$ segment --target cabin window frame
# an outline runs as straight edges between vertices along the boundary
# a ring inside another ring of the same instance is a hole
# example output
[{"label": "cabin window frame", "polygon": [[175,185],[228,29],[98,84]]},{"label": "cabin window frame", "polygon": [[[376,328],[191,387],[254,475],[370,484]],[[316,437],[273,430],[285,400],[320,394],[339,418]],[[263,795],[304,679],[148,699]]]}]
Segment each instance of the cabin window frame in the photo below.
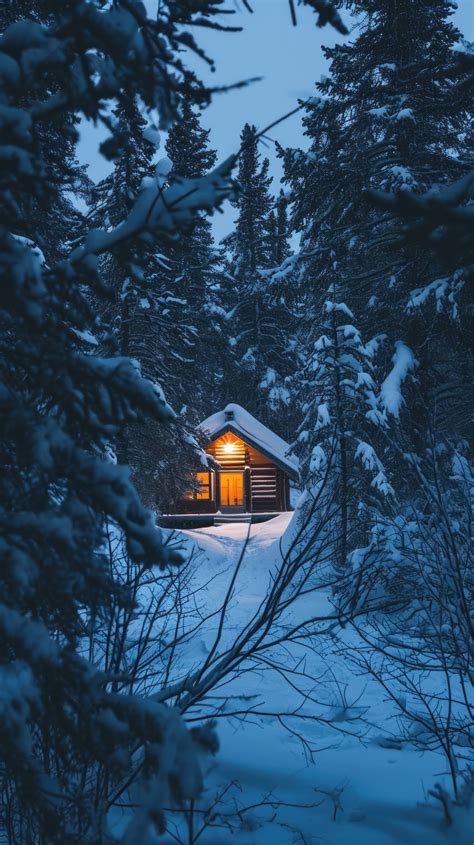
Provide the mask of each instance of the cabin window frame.
[{"label": "cabin window frame", "polygon": [[[213,501],[214,489],[214,473],[210,470],[205,470],[195,473],[195,480],[200,484],[200,489],[191,489],[185,493],[183,498],[187,501]],[[208,480],[208,483],[203,483],[199,480],[199,476],[207,476]],[[203,490],[207,492],[207,495],[202,495]]]}]

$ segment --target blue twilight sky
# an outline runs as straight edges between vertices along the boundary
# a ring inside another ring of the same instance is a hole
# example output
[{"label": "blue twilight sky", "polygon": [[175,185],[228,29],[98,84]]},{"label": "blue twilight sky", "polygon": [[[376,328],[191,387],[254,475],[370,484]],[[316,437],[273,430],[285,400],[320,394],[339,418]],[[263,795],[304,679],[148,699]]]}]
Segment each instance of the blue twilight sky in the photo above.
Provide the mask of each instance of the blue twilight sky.
[{"label": "blue twilight sky", "polygon": [[[298,99],[305,99],[314,93],[314,85],[327,71],[327,64],[321,50],[322,45],[331,46],[345,39],[328,26],[320,30],[315,25],[316,16],[310,9],[296,5],[299,26],[293,28],[290,18],[288,0],[249,0],[255,12],[251,15],[238,0],[229,0],[227,6],[235,9],[235,14],[222,16],[222,23],[243,26],[242,33],[218,33],[202,29],[195,29],[197,41],[215,61],[217,72],[212,74],[205,63],[193,56],[189,56],[189,63],[207,84],[230,84],[243,78],[264,77],[259,81],[245,88],[216,96],[213,103],[203,112],[202,125],[211,130],[210,142],[218,152],[218,160],[224,158],[238,148],[240,133],[245,122],[253,123],[260,129],[295,107]],[[78,152],[81,162],[89,164],[89,175],[97,182],[109,172],[110,164],[96,151],[104,133],[86,122],[82,127]],[[285,146],[305,146],[300,115],[296,114],[273,130],[269,135]],[[474,40],[474,0],[459,0],[454,21],[467,39]],[[228,206],[224,215],[215,215],[215,235],[220,239],[232,226],[232,209]],[[281,168],[270,143],[263,151],[269,158],[277,192]],[[151,15],[154,10],[155,0],[145,0]],[[346,11],[343,16],[347,25],[351,22]],[[164,138],[158,156],[163,155]]]}]

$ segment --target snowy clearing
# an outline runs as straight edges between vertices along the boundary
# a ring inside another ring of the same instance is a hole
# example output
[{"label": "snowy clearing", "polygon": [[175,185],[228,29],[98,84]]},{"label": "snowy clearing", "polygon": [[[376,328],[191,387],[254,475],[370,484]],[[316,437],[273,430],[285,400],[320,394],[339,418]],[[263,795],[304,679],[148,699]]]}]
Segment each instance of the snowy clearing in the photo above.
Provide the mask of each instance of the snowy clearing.
[{"label": "snowy clearing", "polygon": [[[289,845],[295,843],[338,845],[393,845],[397,844],[466,845],[472,841],[472,817],[460,810],[451,829],[445,826],[440,808],[426,795],[436,781],[449,785],[442,756],[434,753],[422,755],[409,747],[399,747],[393,739],[397,732],[393,709],[375,682],[355,676],[342,656],[325,642],[322,654],[306,654],[306,671],[326,684],[328,668],[345,692],[348,708],[335,706],[326,713],[333,719],[334,726],[314,722],[301,727],[293,717],[284,722],[275,717],[250,716],[242,719],[233,716],[217,720],[221,749],[208,767],[205,793],[200,805],[204,810],[217,807],[216,796],[225,794],[219,812],[230,817],[228,831],[217,820],[202,833],[201,842],[249,845]],[[270,572],[280,557],[280,542],[285,546],[292,531],[292,513],[285,513],[263,524],[251,525],[244,566],[235,589],[229,627],[235,631],[249,618],[266,591]],[[249,531],[249,525],[232,524],[181,532],[189,549],[193,545],[202,550],[197,576],[206,589],[209,605],[220,603]],[[271,670],[245,676],[225,690],[228,708],[235,707],[239,696],[254,696],[257,709],[295,705],[288,684]],[[202,655],[207,654],[213,631],[209,627],[209,639],[201,634],[195,648]],[[327,589],[316,595],[323,611],[330,607]],[[298,737],[289,732],[300,728],[308,744],[306,751]],[[266,805],[243,812],[242,808],[262,802]],[[345,641],[356,636],[346,630]]]}]

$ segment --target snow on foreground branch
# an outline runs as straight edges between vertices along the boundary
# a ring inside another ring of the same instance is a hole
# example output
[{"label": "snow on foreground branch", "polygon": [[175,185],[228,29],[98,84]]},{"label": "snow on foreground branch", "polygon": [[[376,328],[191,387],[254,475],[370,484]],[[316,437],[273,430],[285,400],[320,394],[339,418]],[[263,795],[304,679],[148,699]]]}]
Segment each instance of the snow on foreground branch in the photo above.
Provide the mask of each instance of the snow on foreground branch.
[{"label": "snow on foreground branch", "polygon": [[82,245],[72,252],[69,259],[73,264],[83,260],[90,255],[99,255],[110,250],[120,242],[144,233],[152,234],[155,239],[158,235],[176,238],[180,231],[186,231],[199,211],[206,211],[211,213],[222,204],[223,200],[230,196],[234,188],[231,177],[237,158],[234,154],[205,176],[194,179],[175,178],[170,186],[164,190],[159,178],[147,180],[131,211],[125,220],[117,227],[108,231],[96,229],[89,232]]},{"label": "snow on foreground branch", "polygon": [[[66,256],[84,233],[85,221],[71,200],[71,193],[85,194],[89,181],[74,157],[80,117],[98,122],[109,131],[101,150],[112,159],[120,147],[120,129],[110,116],[116,102],[157,110],[164,127],[175,118],[182,94],[188,92],[195,103],[209,100],[210,92],[182,62],[181,46],[203,55],[188,28],[203,21],[210,25],[223,4],[212,0],[191,4],[174,3],[153,21],[138,0],[118,0],[111,5],[81,0],[29,4],[21,2],[2,4],[0,12],[0,207],[0,412],[2,472],[0,476],[0,642],[3,659],[0,668],[0,827],[9,843],[40,842],[56,845],[108,842],[105,807],[116,782],[133,776],[133,747],[145,744],[148,752],[139,774],[145,793],[155,777],[167,782],[168,796],[191,795],[199,788],[199,778],[186,779],[188,772],[197,770],[199,738],[188,733],[180,715],[167,706],[116,693],[91,654],[79,654],[79,643],[85,631],[98,625],[106,632],[115,612],[133,612],[131,593],[107,566],[106,527],[110,522],[123,532],[128,555],[134,566],[165,568],[182,560],[178,551],[165,542],[152,514],[141,503],[127,470],[110,459],[110,450],[128,426],[150,418],[165,426],[175,417],[160,386],[143,377],[137,364],[105,343],[97,356],[86,343],[96,329],[98,308],[106,293],[89,241],[86,260],[70,262]],[[189,185],[167,200],[156,190],[144,211],[142,194],[134,217],[168,230],[190,220],[195,209],[220,201],[227,171],[225,166],[211,183]],[[103,791],[90,791],[90,772],[103,772]],[[111,236],[98,252],[110,255]],[[158,806],[153,818],[160,825]]]}]

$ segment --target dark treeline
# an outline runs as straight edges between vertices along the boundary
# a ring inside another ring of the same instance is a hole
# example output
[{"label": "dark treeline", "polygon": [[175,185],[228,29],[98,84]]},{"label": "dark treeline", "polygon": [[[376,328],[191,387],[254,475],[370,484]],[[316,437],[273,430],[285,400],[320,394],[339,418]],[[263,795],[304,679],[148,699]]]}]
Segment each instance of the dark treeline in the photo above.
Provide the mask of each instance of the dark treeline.
[{"label": "dark treeline", "polygon": [[[317,86],[317,94],[304,108],[303,120],[309,150],[279,149],[285,168],[283,190],[275,190],[253,126],[243,127],[233,203],[238,211],[234,228],[221,244],[214,243],[210,222],[202,215],[185,237],[151,257],[155,267],[134,280],[130,256],[123,256],[123,276],[128,282],[119,307],[130,316],[114,317],[114,330],[123,353],[134,355],[166,388],[166,396],[177,412],[183,411],[181,429],[184,436],[199,420],[231,400],[239,403],[290,441],[295,440],[307,483],[315,445],[318,452],[328,430],[333,443],[342,499],[350,499],[353,513],[359,510],[360,467],[370,463],[368,498],[395,485],[403,496],[404,460],[387,443],[387,431],[396,427],[404,442],[403,451],[420,455],[434,437],[460,448],[471,436],[473,400],[470,259],[439,248],[437,241],[406,236],[401,218],[376,204],[370,192],[421,194],[469,175],[472,164],[472,116],[468,62],[455,67],[460,35],[451,22],[449,3],[350,3],[351,11],[363,20],[357,38],[326,52],[331,64],[329,77]],[[216,162],[197,112],[185,98],[166,146],[171,178],[204,175]],[[129,141],[115,163],[115,175],[93,190],[93,196],[110,191],[102,210],[130,191],[131,197],[150,164],[140,135],[141,119],[136,109],[127,117]],[[170,473],[155,476],[157,498]],[[359,443],[369,443],[370,458]],[[158,464],[147,447],[150,464]],[[136,331],[138,347],[130,339]]]}]

